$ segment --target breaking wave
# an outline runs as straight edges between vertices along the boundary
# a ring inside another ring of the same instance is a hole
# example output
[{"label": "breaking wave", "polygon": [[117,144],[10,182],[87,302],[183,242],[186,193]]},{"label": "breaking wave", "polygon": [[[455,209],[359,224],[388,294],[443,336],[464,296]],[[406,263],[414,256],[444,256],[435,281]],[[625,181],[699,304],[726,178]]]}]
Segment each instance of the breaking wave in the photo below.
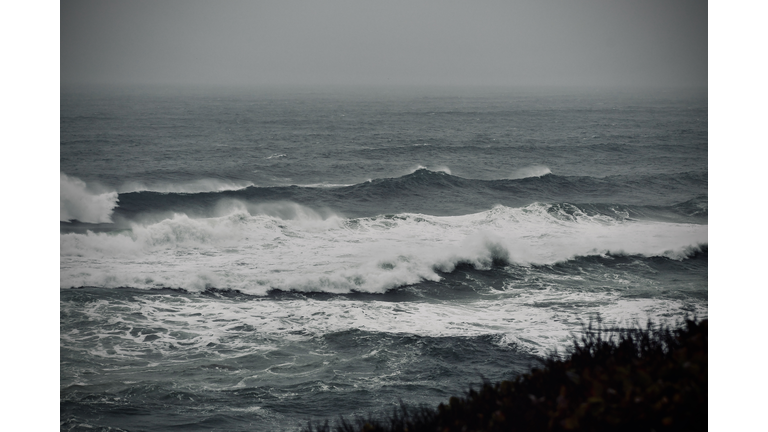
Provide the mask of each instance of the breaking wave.
[{"label": "breaking wave", "polygon": [[60,221],[69,221],[76,220],[88,223],[112,223],[111,215],[118,202],[118,193],[114,191],[98,193],[90,190],[85,182],[75,177],[60,173]]},{"label": "breaking wave", "polygon": [[584,213],[566,205],[534,204],[521,208],[497,206],[490,210],[469,215],[442,217],[408,213],[362,218],[345,218],[331,214],[323,214],[294,203],[252,205],[247,203],[231,202],[225,215],[208,218],[194,218],[178,213],[159,222],[142,224],[133,223],[129,230],[110,233],[61,234],[61,286],[129,286],[139,288],[170,287],[197,290],[209,288],[236,289],[249,294],[263,295],[272,290],[343,293],[356,292],[381,293],[397,287],[416,284],[424,281],[439,282],[459,266],[469,266],[478,270],[488,270],[498,266],[546,265],[591,256],[626,255],[684,260],[707,244],[707,227],[703,225],[633,221],[614,215]]}]

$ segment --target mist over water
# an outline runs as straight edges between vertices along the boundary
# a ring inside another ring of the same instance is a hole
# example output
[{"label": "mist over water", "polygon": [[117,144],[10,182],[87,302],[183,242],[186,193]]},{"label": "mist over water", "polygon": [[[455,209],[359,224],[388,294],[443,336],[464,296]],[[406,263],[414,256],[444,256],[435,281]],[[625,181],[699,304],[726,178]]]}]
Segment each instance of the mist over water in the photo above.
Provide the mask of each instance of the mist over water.
[{"label": "mist over water", "polygon": [[466,3],[428,0],[413,2],[398,0],[370,3],[341,0],[284,2],[276,1],[247,2],[231,0],[224,5],[195,0],[127,3],[106,3],[90,0],[73,0],[61,5],[61,83],[66,86],[87,84],[120,85],[360,85],[526,86],[707,87],[707,3],[693,0],[601,1],[557,0],[545,3],[530,0]]},{"label": "mist over water", "polygon": [[114,428],[125,430],[295,430],[307,422],[365,413],[386,414],[399,403],[435,405],[483,380],[512,379],[554,348],[562,351],[581,324],[598,315],[612,326],[650,319],[665,322],[708,314],[708,192],[706,95],[687,92],[636,93],[595,91],[401,91],[377,90],[337,92],[326,89],[84,92],[61,94],[60,255],[61,429]]}]

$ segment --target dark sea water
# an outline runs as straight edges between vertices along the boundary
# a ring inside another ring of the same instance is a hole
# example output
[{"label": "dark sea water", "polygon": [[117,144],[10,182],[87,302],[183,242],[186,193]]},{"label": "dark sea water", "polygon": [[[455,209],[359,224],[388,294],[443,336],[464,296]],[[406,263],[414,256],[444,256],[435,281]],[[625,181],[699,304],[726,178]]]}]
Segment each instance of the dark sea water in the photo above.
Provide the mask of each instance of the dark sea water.
[{"label": "dark sea water", "polygon": [[387,414],[399,404],[435,406],[483,381],[514,378],[554,349],[563,350],[583,324],[598,316],[612,326],[638,321],[673,322],[687,316],[708,317],[708,246],[707,93],[668,91],[432,89],[152,89],[67,91],[61,93],[60,366],[60,417],[62,430],[187,430],[282,431],[342,416]]}]

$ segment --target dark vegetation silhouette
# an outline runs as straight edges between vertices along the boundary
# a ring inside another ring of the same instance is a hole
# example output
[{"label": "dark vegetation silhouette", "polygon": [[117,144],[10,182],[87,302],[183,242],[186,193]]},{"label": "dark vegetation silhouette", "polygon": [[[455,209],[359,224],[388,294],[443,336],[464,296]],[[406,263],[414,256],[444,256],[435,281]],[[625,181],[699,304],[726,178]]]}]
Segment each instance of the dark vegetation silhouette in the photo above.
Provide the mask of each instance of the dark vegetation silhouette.
[{"label": "dark vegetation silhouette", "polygon": [[409,408],[402,404],[387,418],[361,417],[351,420],[340,418],[332,427],[327,421],[320,425],[310,424],[303,430],[309,432],[335,432],[501,431],[702,431],[708,428],[708,321],[687,320],[676,328],[648,322],[645,328],[638,325],[623,329],[607,329],[598,318],[596,326],[591,321],[579,337],[574,336],[574,344],[563,357],[554,352],[542,361],[542,366],[513,380],[492,384],[486,381],[479,390],[469,390],[464,397],[453,397],[436,409],[425,407]]}]

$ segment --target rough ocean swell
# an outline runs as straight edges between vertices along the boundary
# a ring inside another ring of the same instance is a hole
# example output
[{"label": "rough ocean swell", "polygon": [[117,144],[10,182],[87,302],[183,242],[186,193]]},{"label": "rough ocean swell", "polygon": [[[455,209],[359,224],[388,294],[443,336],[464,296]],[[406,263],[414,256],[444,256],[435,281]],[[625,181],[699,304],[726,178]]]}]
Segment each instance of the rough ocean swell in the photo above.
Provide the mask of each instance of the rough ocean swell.
[{"label": "rough ocean swell", "polygon": [[[418,208],[427,195],[445,202],[464,202],[451,208],[482,207],[488,200],[530,202],[531,190],[540,196],[572,195],[579,186],[590,191],[583,198],[615,195],[615,190],[627,191],[626,183],[645,185],[637,179],[561,178],[550,174],[523,180],[474,181],[422,169],[397,179],[376,180],[359,185],[331,188],[283,187],[262,188],[252,187],[223,192],[187,193],[142,192],[92,195],[82,203],[97,202],[95,221],[116,220],[110,230],[75,232],[83,224],[61,224],[62,287],[81,286],[177,287],[196,290],[212,287],[262,295],[271,289],[338,292],[378,292],[423,281],[440,281],[439,273],[450,273],[458,264],[468,264],[477,269],[489,269],[493,263],[518,266],[552,264],[585,256],[614,254],[683,259],[707,244],[706,197],[666,206],[639,206],[607,204],[534,203],[515,208],[497,204],[490,210],[458,216],[435,216],[411,213],[345,217],[326,209],[341,208],[344,213],[366,214],[358,209],[368,200],[389,207]],[[686,174],[674,177],[688,192],[702,182],[701,176]],[[71,214],[86,214],[67,199],[62,190],[62,206]],[[657,219],[688,219],[688,223],[661,222]],[[317,210],[294,202],[310,202]],[[367,206],[367,214],[375,210],[375,206]]]},{"label": "rough ocean swell", "polygon": [[[225,200],[241,200],[255,202],[287,201],[319,208],[331,208],[348,216],[369,216],[396,211],[421,212],[437,215],[457,215],[488,208],[496,204],[515,206],[527,205],[537,201],[597,203],[621,202],[630,211],[650,211],[659,216],[665,211],[690,216],[700,215],[706,220],[706,209],[701,210],[700,203],[706,205],[707,173],[688,172],[669,175],[617,176],[598,178],[584,176],[576,177],[559,176],[549,173],[517,179],[485,180],[466,179],[443,172],[422,168],[402,177],[371,180],[356,185],[259,187],[252,185],[228,188],[219,184],[217,190],[192,192],[146,191],[117,193],[113,191],[86,196],[85,183],[62,174],[61,221],[75,220],[83,222],[110,222],[113,208],[117,216],[132,217],[140,213],[178,211],[205,216],[214,216],[218,204]],[[685,203],[675,201],[693,195],[698,198]],[[91,209],[94,214],[87,214],[80,206]],[[655,206],[641,206],[652,202]],[[625,204],[635,204],[631,208]]]},{"label": "rough ocean swell", "polygon": [[433,406],[483,380],[508,379],[526,371],[551,350],[564,348],[583,324],[597,317],[618,326],[648,319],[670,323],[688,316],[708,317],[708,195],[706,95],[587,93],[463,93],[451,94],[288,92],[221,93],[146,92],[62,94],[60,188],[60,413],[62,430],[296,430],[308,422],[366,414],[385,415],[400,403]]}]

